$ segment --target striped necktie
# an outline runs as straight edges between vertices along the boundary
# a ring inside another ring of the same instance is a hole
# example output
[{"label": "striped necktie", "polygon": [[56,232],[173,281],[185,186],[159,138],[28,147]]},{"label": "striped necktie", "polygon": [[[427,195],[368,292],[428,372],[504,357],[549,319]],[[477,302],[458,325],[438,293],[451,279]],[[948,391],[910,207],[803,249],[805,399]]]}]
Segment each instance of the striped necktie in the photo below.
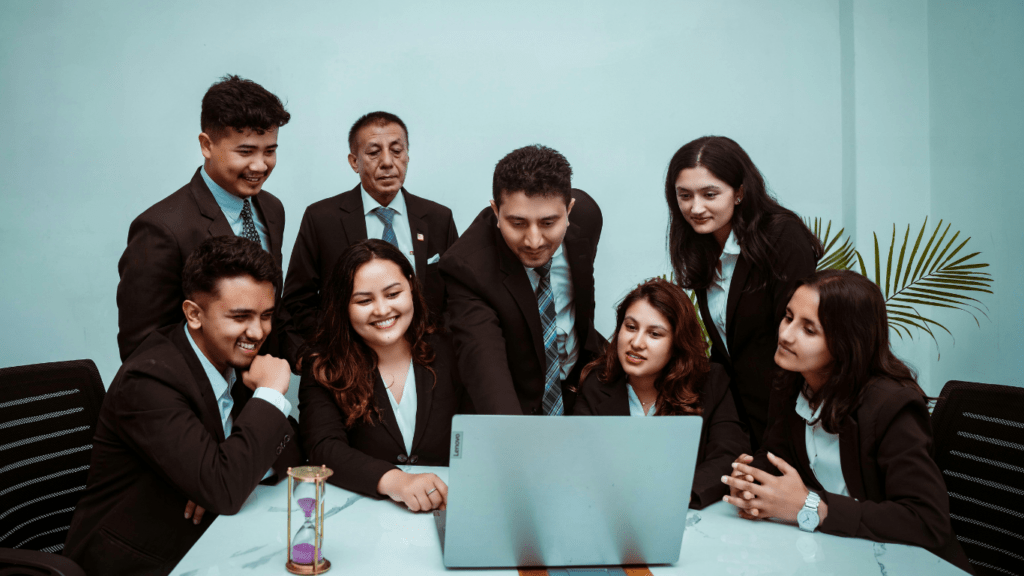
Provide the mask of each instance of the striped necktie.
[{"label": "striped necktie", "polygon": [[549,277],[551,260],[543,265],[532,269],[539,275],[539,281],[535,293],[540,314],[546,362],[545,387],[542,399],[542,410],[545,415],[562,415],[564,411],[560,377],[561,367],[557,344],[555,318],[555,305]]},{"label": "striped necktie", "polygon": [[384,231],[381,239],[397,247],[398,247],[397,237],[396,237],[393,226],[393,221],[396,211],[393,209],[385,207],[377,207],[372,210],[384,225]]},{"label": "striped necktie", "polygon": [[252,210],[250,202],[248,198],[245,198],[243,202],[243,208],[241,213],[242,225],[242,232],[241,236],[249,240],[254,242],[262,247],[261,241],[256,229],[252,214]]}]

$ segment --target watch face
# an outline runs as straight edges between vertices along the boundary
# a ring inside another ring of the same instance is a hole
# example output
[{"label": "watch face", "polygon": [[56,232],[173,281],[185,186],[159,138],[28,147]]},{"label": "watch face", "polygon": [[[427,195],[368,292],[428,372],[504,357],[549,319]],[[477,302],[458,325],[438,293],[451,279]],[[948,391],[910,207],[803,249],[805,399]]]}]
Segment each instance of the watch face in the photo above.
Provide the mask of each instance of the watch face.
[{"label": "watch face", "polygon": [[799,511],[797,520],[800,528],[810,531],[814,530],[818,526],[819,518],[816,511],[804,508]]}]

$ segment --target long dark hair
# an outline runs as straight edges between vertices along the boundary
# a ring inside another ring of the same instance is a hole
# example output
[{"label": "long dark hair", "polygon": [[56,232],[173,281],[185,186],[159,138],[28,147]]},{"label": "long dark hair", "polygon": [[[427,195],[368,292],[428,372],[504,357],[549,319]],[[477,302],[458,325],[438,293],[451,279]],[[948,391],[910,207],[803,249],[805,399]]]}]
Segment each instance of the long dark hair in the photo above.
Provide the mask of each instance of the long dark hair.
[{"label": "long dark hair", "polygon": [[700,328],[692,302],[681,288],[667,281],[656,278],[640,284],[621,301],[616,311],[616,329],[610,343],[603,354],[584,367],[581,374],[581,382],[595,369],[601,382],[611,382],[623,376],[624,372],[618,357],[618,338],[628,307],[639,301],[645,301],[666,318],[671,327],[673,349],[671,358],[654,383],[657,394],[655,415],[671,415],[702,414],[701,399],[702,387],[710,366]]},{"label": "long dark hair", "polygon": [[378,357],[351,325],[348,309],[352,295],[355,275],[362,266],[374,259],[386,260],[395,263],[409,281],[414,308],[413,318],[404,336],[411,345],[413,362],[427,368],[436,381],[436,375],[430,365],[435,360],[434,352],[423,336],[434,331],[428,320],[425,301],[412,266],[399,249],[387,242],[377,239],[368,239],[352,245],[343,253],[324,287],[320,320],[314,336],[304,347],[298,365],[300,370],[308,369],[315,381],[332,393],[338,405],[346,415],[345,427],[349,427],[360,420],[370,424],[378,410],[374,401],[374,373],[378,364]]},{"label": "long dark hair", "polygon": [[[878,286],[860,274],[847,270],[825,270],[816,273],[798,283],[796,287],[805,286],[816,291],[819,297],[818,316],[828,349],[833,358],[831,374],[822,387],[809,398],[812,406],[822,405],[819,419],[824,430],[831,434],[838,434],[842,422],[856,407],[861,393],[871,380],[880,377],[888,378],[927,397],[917,383],[915,373],[891,351],[887,316],[884,299]],[[788,398],[794,398],[805,386],[799,373],[781,371],[778,388]]]},{"label": "long dark hair", "polygon": [[795,213],[783,207],[768,193],[763,176],[746,153],[735,141],[723,136],[705,136],[689,142],[676,152],[669,163],[665,188],[666,200],[670,211],[668,245],[676,281],[686,289],[707,289],[712,280],[721,249],[712,234],[698,234],[684,218],[678,205],[675,184],[681,171],[688,168],[704,167],[715,177],[729,185],[738,194],[742,193],[742,201],[734,207],[731,225],[744,255],[754,267],[760,269],[765,282],[773,276],[780,280],[778,270],[770,263],[775,253],[771,237],[775,227],[785,221],[794,222],[805,235],[818,260],[823,254],[821,243]]}]

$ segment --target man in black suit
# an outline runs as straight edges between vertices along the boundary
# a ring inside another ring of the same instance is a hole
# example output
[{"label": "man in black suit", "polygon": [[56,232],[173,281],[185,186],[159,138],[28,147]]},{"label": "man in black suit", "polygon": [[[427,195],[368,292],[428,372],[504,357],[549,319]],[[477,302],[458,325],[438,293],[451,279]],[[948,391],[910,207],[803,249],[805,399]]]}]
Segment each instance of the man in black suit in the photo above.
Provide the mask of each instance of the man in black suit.
[{"label": "man in black suit", "polygon": [[[95,435],[87,487],[77,506],[63,551],[91,574],[168,574],[219,514],[236,514],[259,482],[282,479],[286,468],[302,462],[294,429],[287,416],[292,406],[284,397],[291,375],[286,361],[256,354],[270,331],[281,274],[276,261],[252,241],[226,235],[204,241],[187,260],[182,271],[185,321],[153,331],[121,367],[105,397]],[[241,371],[241,383],[236,383],[236,369]]]},{"label": "man in black suit", "polygon": [[600,209],[587,193],[571,187],[571,169],[565,158],[553,149],[537,145],[516,149],[500,161],[494,171],[491,207],[484,209],[441,260],[440,269],[448,294],[448,305],[460,376],[478,414],[571,414],[582,367],[602,350],[605,340],[594,328],[594,287],[593,266],[603,222]]},{"label": "man in black suit", "polygon": [[360,183],[351,190],[312,204],[305,211],[293,250],[286,279],[282,304],[291,320],[283,328],[287,338],[285,354],[294,367],[301,344],[312,337],[321,300],[320,292],[342,253],[352,244],[368,238],[382,239],[396,245],[410,261],[421,284],[433,322],[441,322],[445,304],[444,285],[437,271],[438,259],[458,238],[451,210],[442,205],[409,193],[403,186],[409,159],[409,139],[405,123],[397,115],[379,111],[366,114],[354,123],[348,135],[350,167],[359,175]]},{"label": "man in black suit", "polygon": [[[205,160],[189,183],[145,211],[133,221],[129,229],[127,246],[118,264],[120,279],[117,290],[118,320],[119,325],[118,344],[122,361],[126,360],[150,332],[162,327],[177,324],[182,320],[181,272],[186,258],[206,238],[225,235],[243,236],[257,242],[272,255],[280,268],[285,215],[282,202],[261,188],[276,164],[278,128],[289,122],[290,116],[277,97],[255,82],[227,75],[208,90],[202,101],[200,147]],[[264,352],[277,354],[276,338],[272,335]]]}]

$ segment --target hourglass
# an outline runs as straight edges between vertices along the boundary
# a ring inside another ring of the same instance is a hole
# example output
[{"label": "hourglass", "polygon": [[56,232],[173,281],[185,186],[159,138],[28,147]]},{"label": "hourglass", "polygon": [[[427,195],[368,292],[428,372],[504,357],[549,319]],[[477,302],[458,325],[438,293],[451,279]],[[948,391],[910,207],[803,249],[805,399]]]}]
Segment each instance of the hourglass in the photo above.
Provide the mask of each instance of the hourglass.
[{"label": "hourglass", "polygon": [[[330,569],[331,563],[323,557],[323,525],[325,480],[334,473],[325,467],[302,466],[288,469],[288,557],[285,569],[294,574],[321,574]],[[292,503],[293,495],[304,516],[304,522],[292,536]]]}]

